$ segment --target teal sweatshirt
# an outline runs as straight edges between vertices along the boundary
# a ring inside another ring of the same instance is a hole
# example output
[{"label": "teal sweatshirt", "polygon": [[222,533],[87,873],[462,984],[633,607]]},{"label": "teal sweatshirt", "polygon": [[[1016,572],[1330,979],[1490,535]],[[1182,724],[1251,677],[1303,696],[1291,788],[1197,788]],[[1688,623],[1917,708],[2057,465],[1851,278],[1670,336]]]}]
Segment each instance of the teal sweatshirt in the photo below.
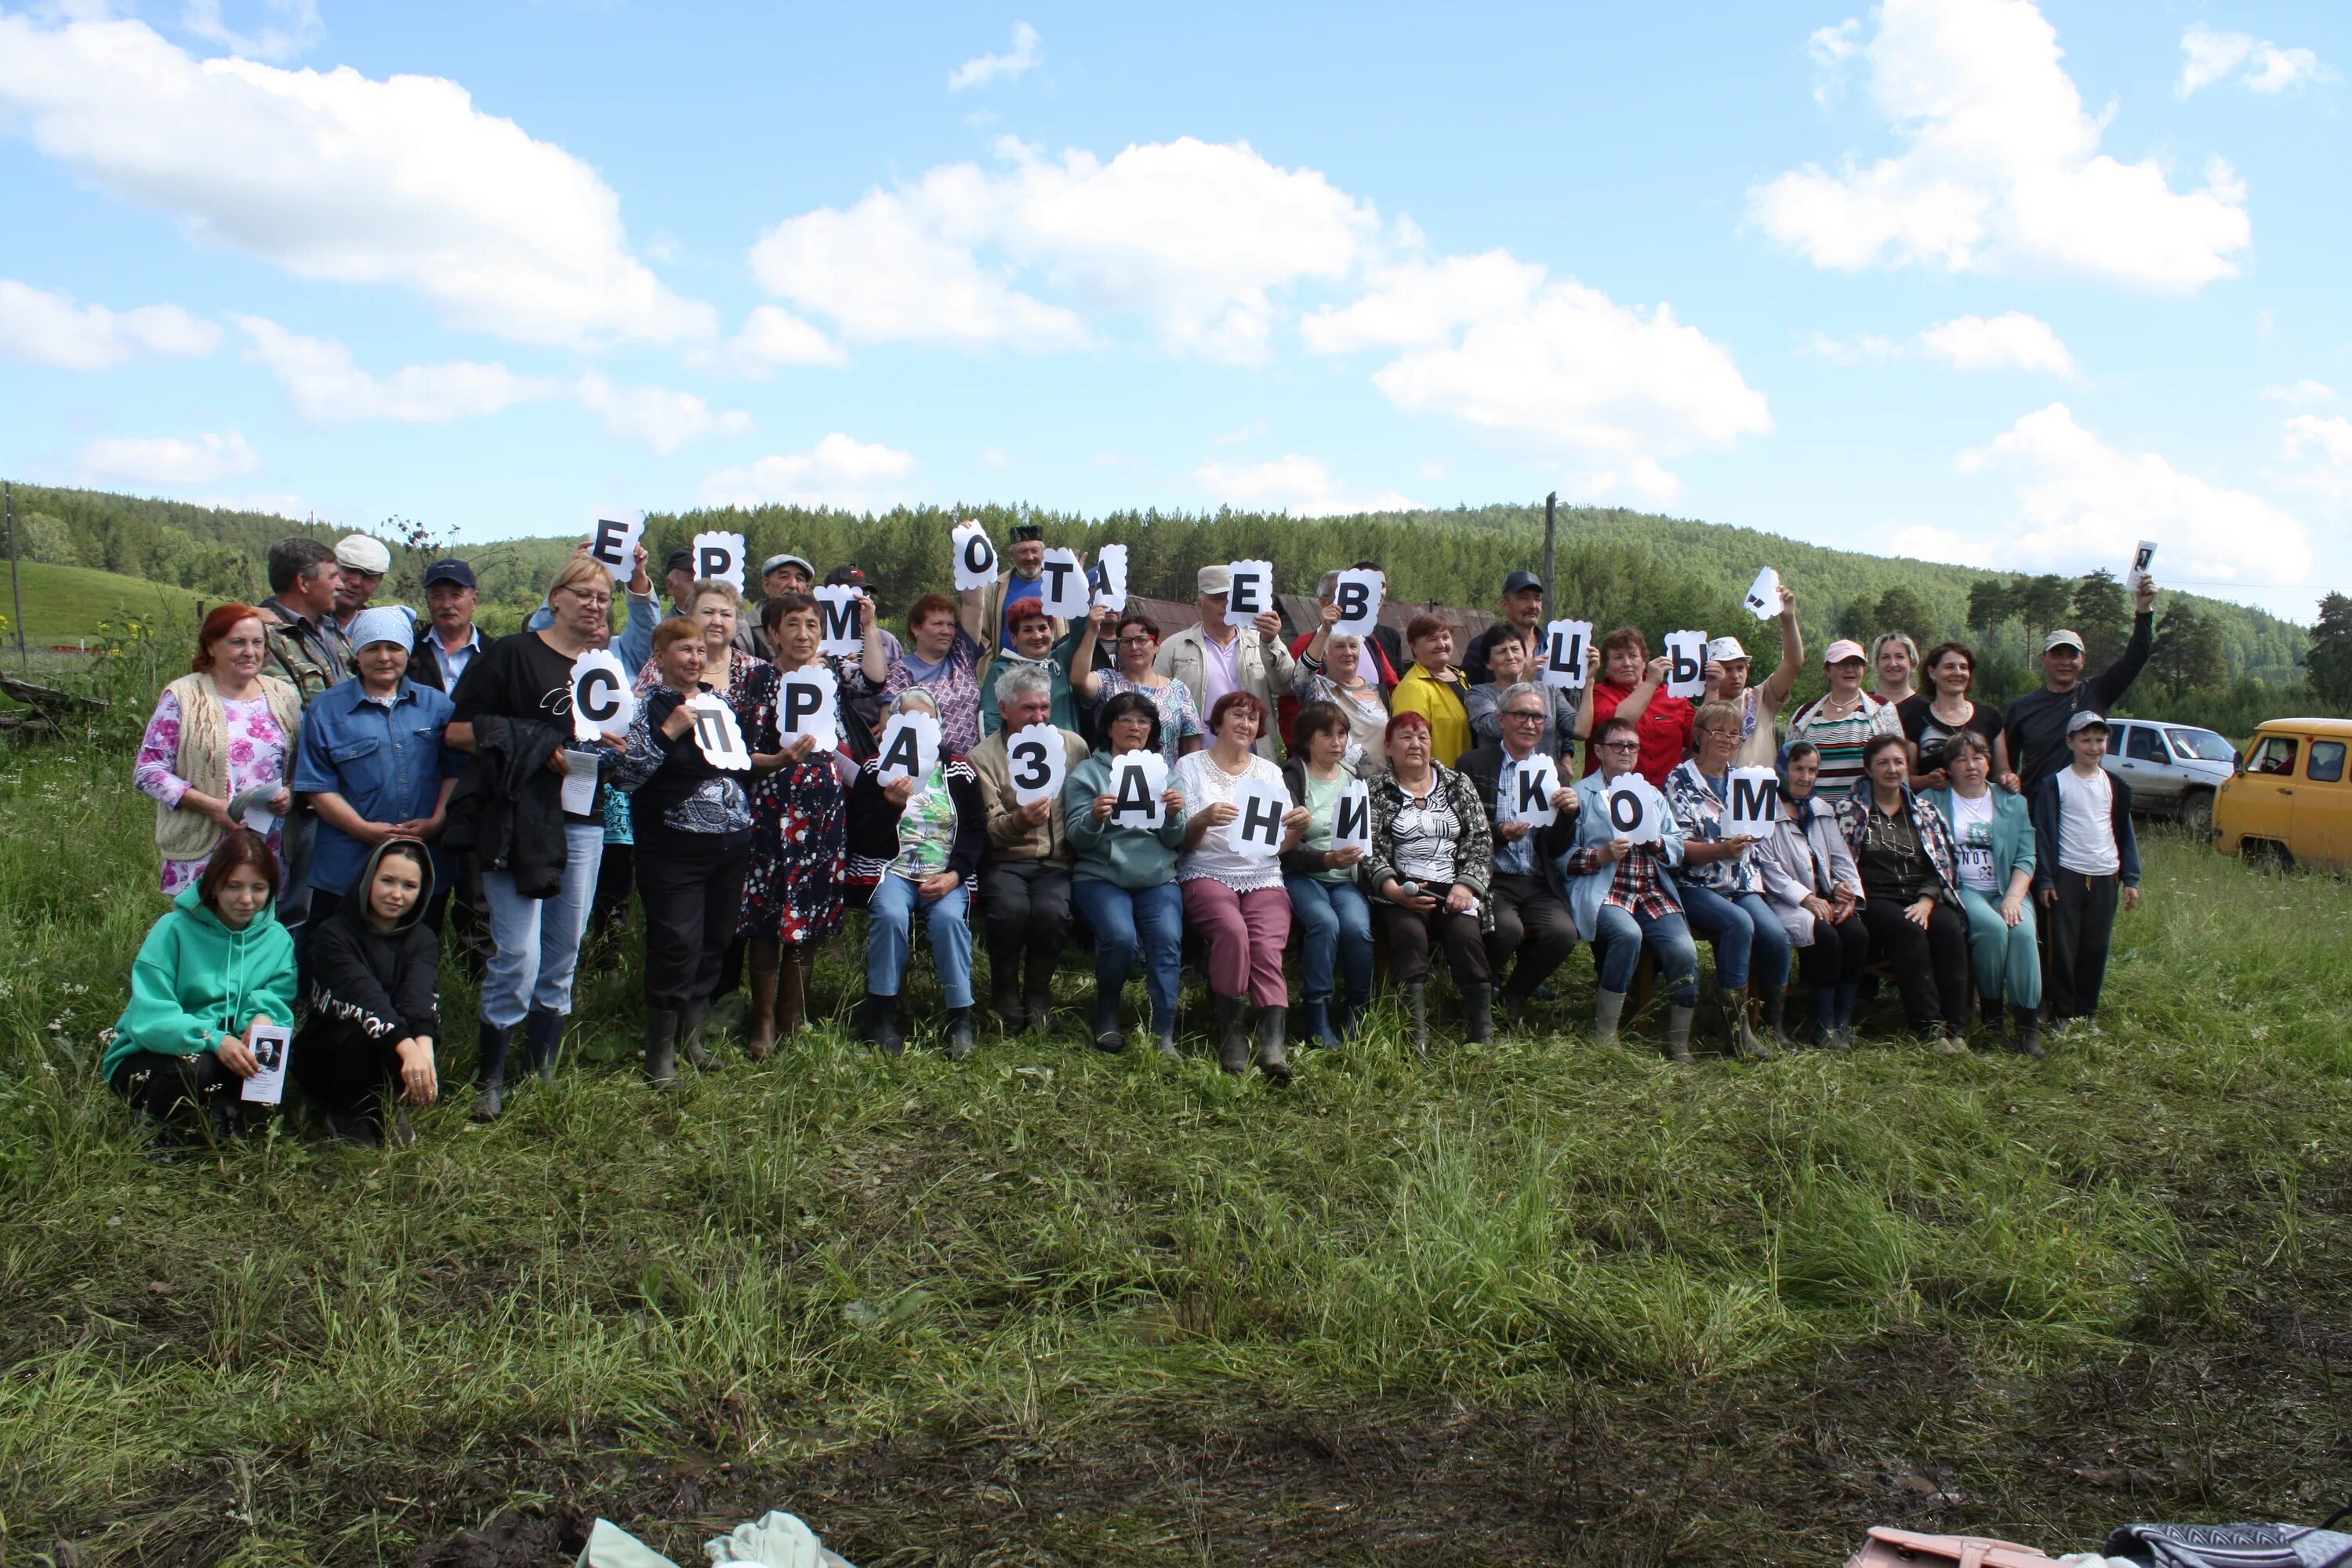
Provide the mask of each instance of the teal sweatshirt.
[{"label": "teal sweatshirt", "polygon": [[1076,857],[1073,876],[1101,880],[1131,891],[1164,884],[1173,879],[1178,847],[1184,834],[1185,816],[1181,808],[1165,813],[1164,824],[1157,830],[1108,826],[1094,820],[1093,800],[1108,790],[1110,769],[1109,753],[1098,751],[1076,764],[1066,784],[1063,801],[1067,834]]},{"label": "teal sweatshirt", "polygon": [[215,1048],[223,1035],[241,1033],[257,1013],[289,1027],[293,1024],[296,973],[292,937],[278,919],[273,899],[242,931],[232,931],[190,886],[150,931],[132,966],[130,998],[102,1061],[102,1074],[110,1079],[121,1061],[137,1050],[185,1057]]}]

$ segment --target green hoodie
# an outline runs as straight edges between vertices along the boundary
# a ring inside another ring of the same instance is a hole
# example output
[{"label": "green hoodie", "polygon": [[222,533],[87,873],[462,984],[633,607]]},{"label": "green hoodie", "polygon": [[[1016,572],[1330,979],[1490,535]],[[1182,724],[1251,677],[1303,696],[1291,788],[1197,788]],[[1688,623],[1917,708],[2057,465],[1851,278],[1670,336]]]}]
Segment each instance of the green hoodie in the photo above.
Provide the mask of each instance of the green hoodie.
[{"label": "green hoodie", "polygon": [[142,944],[132,967],[130,999],[103,1059],[102,1075],[110,1079],[120,1062],[136,1050],[186,1057],[215,1048],[223,1034],[241,1033],[257,1014],[291,1026],[296,978],[293,941],[277,917],[274,898],[242,931],[231,931],[193,885],[175,898],[173,908],[159,920]]}]

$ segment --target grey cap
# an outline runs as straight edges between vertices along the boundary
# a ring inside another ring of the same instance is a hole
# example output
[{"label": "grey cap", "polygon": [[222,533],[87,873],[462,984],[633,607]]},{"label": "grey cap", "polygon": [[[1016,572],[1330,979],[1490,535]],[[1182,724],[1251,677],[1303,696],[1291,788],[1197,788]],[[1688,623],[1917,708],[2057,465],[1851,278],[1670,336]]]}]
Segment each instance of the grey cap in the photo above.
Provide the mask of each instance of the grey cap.
[{"label": "grey cap", "polygon": [[2097,711],[2085,710],[2075,713],[2069,719],[2065,731],[2066,736],[2070,738],[2083,730],[2095,726],[2104,730],[2108,728],[2107,721]]},{"label": "grey cap", "polygon": [[788,565],[798,565],[804,574],[814,580],[816,574],[811,563],[797,555],[787,553],[779,553],[770,557],[761,564],[758,575],[761,579],[782,567]]},{"label": "grey cap", "polygon": [[2062,647],[2070,647],[2079,653],[2086,652],[2086,645],[2079,634],[2070,629],[2061,628],[2051,632],[2045,638],[2042,650],[2045,654]]}]

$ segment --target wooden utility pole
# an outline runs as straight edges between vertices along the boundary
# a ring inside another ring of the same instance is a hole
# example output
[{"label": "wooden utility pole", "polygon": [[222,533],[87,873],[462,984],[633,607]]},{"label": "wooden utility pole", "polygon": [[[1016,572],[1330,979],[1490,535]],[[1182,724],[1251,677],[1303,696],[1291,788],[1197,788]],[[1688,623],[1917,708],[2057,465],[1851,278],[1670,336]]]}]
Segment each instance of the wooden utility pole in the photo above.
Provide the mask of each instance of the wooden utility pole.
[{"label": "wooden utility pole", "polygon": [[27,658],[26,643],[18,562],[19,555],[17,537],[14,523],[12,482],[0,481],[0,523],[4,523],[7,536],[16,631],[21,667]]},{"label": "wooden utility pole", "polygon": [[1556,602],[1555,597],[1556,588],[1554,584],[1557,495],[1556,491],[1548,494],[1546,500],[1546,515],[1543,559],[1543,599],[1547,622],[1553,618]]}]

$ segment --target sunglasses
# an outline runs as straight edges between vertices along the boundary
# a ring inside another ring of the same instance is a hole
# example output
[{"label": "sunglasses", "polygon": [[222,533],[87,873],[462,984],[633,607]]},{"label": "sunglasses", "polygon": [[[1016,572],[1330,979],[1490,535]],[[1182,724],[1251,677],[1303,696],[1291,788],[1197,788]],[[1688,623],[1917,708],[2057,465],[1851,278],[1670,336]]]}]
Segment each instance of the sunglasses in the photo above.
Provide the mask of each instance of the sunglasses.
[{"label": "sunglasses", "polygon": [[1639,752],[1640,742],[1636,741],[1620,741],[1618,742],[1605,742],[1601,743],[1602,749],[1613,752]]}]

